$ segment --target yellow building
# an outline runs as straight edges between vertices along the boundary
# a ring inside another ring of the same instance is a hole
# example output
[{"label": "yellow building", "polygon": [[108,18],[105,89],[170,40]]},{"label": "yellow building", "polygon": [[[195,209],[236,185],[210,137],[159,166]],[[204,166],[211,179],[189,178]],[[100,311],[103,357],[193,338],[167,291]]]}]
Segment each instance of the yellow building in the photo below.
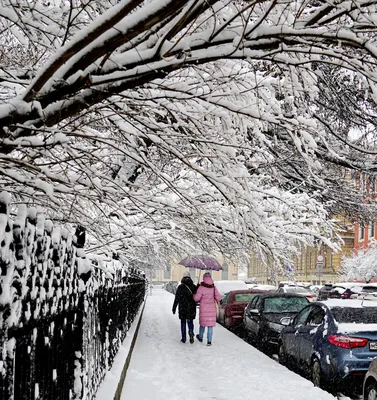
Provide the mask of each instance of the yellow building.
[{"label": "yellow building", "polygon": [[339,280],[338,275],[341,265],[341,261],[342,257],[350,255],[355,247],[354,240],[354,225],[339,217],[339,223],[341,230],[340,235],[343,241],[341,247],[341,251],[336,252],[327,246],[322,245],[317,247],[313,247],[303,248],[299,256],[293,260],[293,265],[287,265],[284,272],[274,268],[271,262],[264,263],[256,256],[252,254],[248,269],[248,278],[254,277],[258,283],[269,284],[278,284],[279,281],[292,280],[306,282],[313,284],[322,284],[327,281],[334,282]]},{"label": "yellow building", "polygon": [[[170,269],[158,270],[153,271],[154,277],[153,275],[151,280],[161,282],[176,281],[180,281],[185,271],[189,271],[194,283],[198,283],[199,276],[202,277],[205,271],[192,268],[186,268],[180,265],[176,262],[177,263],[173,263]],[[229,262],[222,262],[221,258],[217,258],[222,266],[224,270],[216,271],[211,271],[212,277],[214,281],[221,280],[238,280],[238,267],[235,263]]]}]

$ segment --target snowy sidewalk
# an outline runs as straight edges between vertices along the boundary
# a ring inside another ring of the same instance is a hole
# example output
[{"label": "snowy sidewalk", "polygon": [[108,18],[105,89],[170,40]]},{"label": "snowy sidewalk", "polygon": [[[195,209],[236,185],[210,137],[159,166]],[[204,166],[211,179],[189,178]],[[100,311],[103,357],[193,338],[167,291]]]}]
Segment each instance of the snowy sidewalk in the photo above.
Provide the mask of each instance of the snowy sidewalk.
[{"label": "snowy sidewalk", "polygon": [[[205,343],[199,343],[196,339],[194,344],[180,342],[180,324],[177,315],[172,314],[173,295],[161,289],[153,289],[152,295],[148,296],[136,343],[124,384],[121,400],[243,400],[247,399],[270,400],[335,400],[334,396],[313,386],[311,382],[295,374],[257,350],[218,324],[214,329],[213,346],[208,348]],[[195,333],[199,332],[197,319],[195,325]]]}]

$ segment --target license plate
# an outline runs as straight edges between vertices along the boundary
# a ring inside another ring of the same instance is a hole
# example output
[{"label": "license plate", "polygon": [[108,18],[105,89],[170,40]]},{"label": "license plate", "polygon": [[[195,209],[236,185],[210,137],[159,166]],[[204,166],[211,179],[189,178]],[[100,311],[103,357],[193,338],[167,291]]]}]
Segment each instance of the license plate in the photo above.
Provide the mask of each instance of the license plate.
[{"label": "license plate", "polygon": [[375,341],[371,341],[370,344],[370,350],[372,350],[377,351],[377,342]]}]

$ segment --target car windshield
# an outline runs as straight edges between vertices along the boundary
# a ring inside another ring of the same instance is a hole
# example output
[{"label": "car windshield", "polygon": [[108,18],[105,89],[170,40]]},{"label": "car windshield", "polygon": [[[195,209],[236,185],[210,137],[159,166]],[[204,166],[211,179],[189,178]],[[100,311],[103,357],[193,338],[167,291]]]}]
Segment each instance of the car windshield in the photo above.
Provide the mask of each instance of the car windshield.
[{"label": "car windshield", "polygon": [[245,302],[249,303],[255,296],[258,293],[237,293],[239,294],[235,294],[235,302]]},{"label": "car windshield", "polygon": [[304,297],[273,297],[264,299],[264,313],[274,313],[295,312],[299,312],[302,308],[308,304],[308,300]]},{"label": "car windshield", "polygon": [[365,307],[361,308],[353,307],[337,307],[331,309],[334,319],[339,323],[376,323],[377,319],[377,307]]}]

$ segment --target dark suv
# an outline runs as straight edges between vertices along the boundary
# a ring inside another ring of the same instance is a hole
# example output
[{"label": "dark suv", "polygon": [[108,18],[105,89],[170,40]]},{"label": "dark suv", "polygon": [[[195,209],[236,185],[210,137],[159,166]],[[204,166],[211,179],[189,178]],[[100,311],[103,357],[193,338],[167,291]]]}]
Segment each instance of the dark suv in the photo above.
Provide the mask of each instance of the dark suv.
[{"label": "dark suv", "polygon": [[264,351],[277,350],[278,340],[280,333],[284,326],[279,321],[284,317],[293,317],[304,307],[309,304],[309,300],[305,297],[299,294],[274,292],[272,293],[256,294],[245,309],[243,318],[246,340],[260,349]]},{"label": "dark suv", "polygon": [[327,283],[318,291],[318,295],[317,300],[319,301],[323,300],[327,300],[329,294],[333,288],[333,284],[331,283]]}]

